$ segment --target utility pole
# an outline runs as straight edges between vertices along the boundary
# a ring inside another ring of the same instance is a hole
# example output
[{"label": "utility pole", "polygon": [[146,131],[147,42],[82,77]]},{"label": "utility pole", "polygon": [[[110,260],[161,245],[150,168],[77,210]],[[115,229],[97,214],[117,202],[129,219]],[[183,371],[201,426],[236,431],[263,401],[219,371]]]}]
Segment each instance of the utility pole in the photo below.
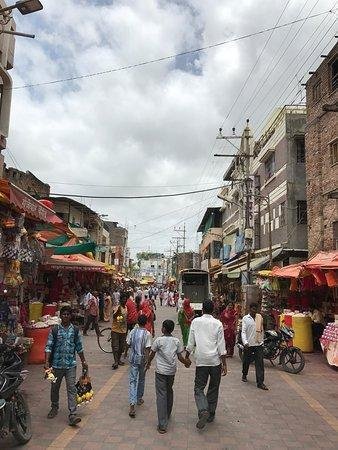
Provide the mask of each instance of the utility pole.
[{"label": "utility pole", "polygon": [[184,223],[183,228],[179,227],[180,228],[174,228],[174,230],[178,235],[173,238],[177,243],[177,267],[176,271],[178,277],[178,264],[179,266],[178,258],[179,250],[182,249],[182,262],[185,269],[185,260],[186,240],[186,227]]},{"label": "utility pole", "polygon": [[245,205],[245,228],[244,230],[245,242],[247,253],[247,284],[251,284],[251,279],[250,268],[253,239],[253,202],[252,181],[250,177],[250,159],[251,155],[250,150],[250,137],[249,119],[247,119],[247,123],[246,127],[244,131],[244,153],[248,156],[245,160],[245,194],[246,198]]}]

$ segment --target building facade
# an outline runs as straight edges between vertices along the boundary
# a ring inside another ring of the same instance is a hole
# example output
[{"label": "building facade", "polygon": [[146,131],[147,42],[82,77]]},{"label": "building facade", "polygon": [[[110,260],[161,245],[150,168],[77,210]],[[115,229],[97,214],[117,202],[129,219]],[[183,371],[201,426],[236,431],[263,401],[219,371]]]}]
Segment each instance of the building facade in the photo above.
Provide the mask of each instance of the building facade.
[{"label": "building facade", "polygon": [[307,104],[306,143],[307,196],[308,208],[308,234],[309,254],[312,255],[321,250],[327,251],[338,248],[338,114],[338,44],[336,44],[306,83]]},{"label": "building facade", "polygon": [[50,186],[37,178],[34,174],[29,171],[24,172],[12,167],[7,167],[4,163],[3,170],[3,178],[9,181],[35,198],[39,199],[49,197],[50,191]]},{"label": "building facade", "polygon": [[142,254],[138,254],[139,278],[152,278],[159,284],[164,284],[166,280],[167,274],[167,267],[166,260],[164,255],[159,253],[146,253]]},{"label": "building facade", "polygon": [[212,207],[207,209],[199,226],[197,231],[202,233],[202,237],[199,249],[201,264],[201,269],[211,272],[220,266],[220,256],[222,245],[222,214],[219,207]]},{"label": "building facade", "polygon": [[[10,114],[11,109],[12,87],[12,80],[9,71],[13,68],[14,62],[15,39],[13,35],[2,33],[0,33],[0,84],[1,88],[0,105],[0,151],[6,148],[6,141],[9,132]],[[7,22],[7,19],[1,28],[7,31],[16,31],[15,21],[11,17]],[[4,157],[0,152],[0,177],[3,177],[3,169]],[[0,8],[7,7],[6,3],[4,0],[0,0]]]},{"label": "building facade", "polygon": [[[287,263],[292,263],[307,255],[307,210],[306,195],[305,142],[306,108],[301,104],[280,108],[271,116],[258,140],[254,141],[248,126],[242,134],[239,155],[245,155],[233,159],[223,178],[229,185],[221,190],[220,197],[224,200],[222,208],[222,249],[221,258],[225,266],[236,262],[236,258],[242,258],[238,264],[244,267],[246,263],[245,253],[250,252],[252,261],[251,269],[268,261],[263,258],[272,254]],[[222,273],[229,273],[225,267]],[[246,154],[250,155],[249,161]]]}]

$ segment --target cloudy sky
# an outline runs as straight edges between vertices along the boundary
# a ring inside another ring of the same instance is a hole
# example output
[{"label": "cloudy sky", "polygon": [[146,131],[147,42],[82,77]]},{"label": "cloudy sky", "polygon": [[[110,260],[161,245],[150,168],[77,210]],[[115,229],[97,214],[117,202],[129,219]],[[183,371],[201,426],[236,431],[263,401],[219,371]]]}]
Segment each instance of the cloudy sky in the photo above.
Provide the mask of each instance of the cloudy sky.
[{"label": "cloudy sky", "polygon": [[[300,91],[300,80],[305,81],[308,71],[318,65],[321,54],[334,45],[335,15],[330,13],[314,18],[308,16],[332,9],[337,2],[328,0],[43,0],[44,10],[26,17],[16,12],[17,30],[36,34],[36,40],[16,38],[15,68],[11,71],[14,85],[10,133],[5,158],[8,165],[31,171],[42,180],[50,184],[54,193],[90,195],[135,195],[180,192],[220,186],[228,160],[214,158],[213,153],[225,150],[224,142],[215,140],[220,125],[229,134],[234,124],[240,133],[248,116],[256,137],[275,106],[304,100],[304,92]],[[206,207],[218,205],[215,191],[202,194],[154,200],[104,200],[82,199],[88,206],[129,228],[129,243],[133,254],[140,250],[168,251],[174,227],[187,226],[187,249],[195,249],[198,243],[197,228]],[[23,86],[115,69],[229,40],[301,18],[309,17],[306,21],[203,51],[139,67],[71,81],[27,88]]]}]

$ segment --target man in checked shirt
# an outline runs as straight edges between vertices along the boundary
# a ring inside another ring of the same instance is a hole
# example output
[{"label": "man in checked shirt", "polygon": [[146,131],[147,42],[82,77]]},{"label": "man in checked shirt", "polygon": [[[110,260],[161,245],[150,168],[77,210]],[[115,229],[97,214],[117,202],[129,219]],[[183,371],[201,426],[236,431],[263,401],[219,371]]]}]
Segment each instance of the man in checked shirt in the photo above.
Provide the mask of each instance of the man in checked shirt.
[{"label": "man in checked shirt", "polygon": [[71,323],[71,307],[65,306],[60,309],[61,324],[55,326],[50,330],[45,350],[45,370],[52,368],[54,374],[57,379],[55,383],[51,383],[51,409],[47,416],[50,420],[57,415],[59,406],[59,392],[62,379],[65,376],[67,391],[69,415],[69,425],[74,426],[82,420],[76,415],[77,407],[76,397],[77,393],[76,385],[76,352],[79,356],[82,364],[83,371],[88,371],[88,366],[84,358],[82,339],[78,328]]}]

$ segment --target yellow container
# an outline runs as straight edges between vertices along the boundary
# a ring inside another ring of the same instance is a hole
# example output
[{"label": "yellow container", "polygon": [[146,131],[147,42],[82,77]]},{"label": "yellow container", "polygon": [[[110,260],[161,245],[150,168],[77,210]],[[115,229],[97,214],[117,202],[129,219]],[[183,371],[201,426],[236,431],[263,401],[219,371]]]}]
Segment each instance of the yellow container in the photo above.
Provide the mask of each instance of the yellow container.
[{"label": "yellow container", "polygon": [[43,303],[39,302],[33,302],[35,303],[30,303],[29,308],[29,319],[30,321],[34,320],[35,322],[39,321],[42,316]]},{"label": "yellow container", "polygon": [[292,319],[292,327],[295,333],[293,341],[293,345],[300,348],[304,352],[313,352],[313,344],[312,327],[312,323],[311,318],[307,316],[303,317],[293,316]]}]

